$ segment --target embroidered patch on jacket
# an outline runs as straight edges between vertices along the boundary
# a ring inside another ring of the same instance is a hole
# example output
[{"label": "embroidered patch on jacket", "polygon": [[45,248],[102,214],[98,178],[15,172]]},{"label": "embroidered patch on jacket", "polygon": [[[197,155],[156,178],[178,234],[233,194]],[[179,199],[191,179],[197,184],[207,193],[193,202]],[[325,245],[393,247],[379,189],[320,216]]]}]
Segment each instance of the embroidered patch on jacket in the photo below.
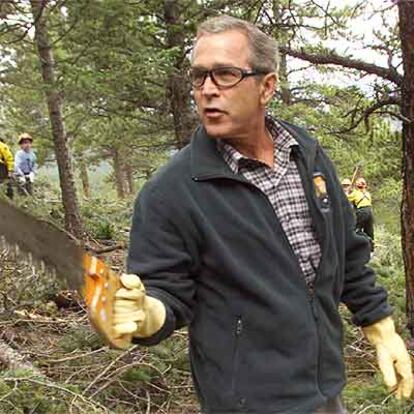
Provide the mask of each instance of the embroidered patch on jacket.
[{"label": "embroidered patch on jacket", "polygon": [[316,196],[318,199],[320,203],[320,207],[325,210],[329,209],[329,199],[326,186],[326,180],[323,174],[319,172],[315,172],[313,175],[313,180],[315,191]]}]

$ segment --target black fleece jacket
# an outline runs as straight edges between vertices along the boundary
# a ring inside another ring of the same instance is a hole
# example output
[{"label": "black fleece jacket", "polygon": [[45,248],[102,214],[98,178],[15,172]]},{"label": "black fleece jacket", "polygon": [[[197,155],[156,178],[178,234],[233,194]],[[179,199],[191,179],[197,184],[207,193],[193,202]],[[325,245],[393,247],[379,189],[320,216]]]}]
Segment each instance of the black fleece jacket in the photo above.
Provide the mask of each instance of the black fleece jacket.
[{"label": "black fleece jacket", "polygon": [[[161,300],[167,308],[167,320],[159,332],[150,338],[135,341],[142,344],[156,344],[182,326],[189,325],[190,357],[195,386],[204,413],[307,414],[341,392],[345,382],[342,348],[342,327],[338,306],[341,301],[352,311],[354,323],[361,326],[369,325],[391,314],[384,289],[375,285],[375,273],[366,265],[371,251],[366,240],[355,233],[353,214],[337,178],[333,165],[317,142],[302,129],[278,120],[294,136],[299,145],[292,154],[297,163],[322,251],[322,256],[312,293],[306,285],[298,261],[266,196],[243,177],[232,173],[217,150],[215,141],[208,137],[202,126],[196,131],[190,144],[182,150],[144,186],[136,202],[131,231],[127,271],[142,276],[148,294]],[[327,189],[327,197],[318,197],[313,182],[314,174],[324,177]]]}]

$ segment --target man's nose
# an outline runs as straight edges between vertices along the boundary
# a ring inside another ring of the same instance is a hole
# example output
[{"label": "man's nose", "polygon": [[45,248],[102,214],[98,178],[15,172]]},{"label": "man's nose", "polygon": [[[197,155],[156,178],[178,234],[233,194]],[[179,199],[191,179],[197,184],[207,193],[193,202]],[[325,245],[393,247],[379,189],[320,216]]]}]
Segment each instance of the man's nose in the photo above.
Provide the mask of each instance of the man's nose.
[{"label": "man's nose", "polygon": [[217,86],[213,81],[210,75],[211,74],[207,74],[206,78],[203,85],[202,86],[202,94],[205,95],[217,95],[219,90]]}]

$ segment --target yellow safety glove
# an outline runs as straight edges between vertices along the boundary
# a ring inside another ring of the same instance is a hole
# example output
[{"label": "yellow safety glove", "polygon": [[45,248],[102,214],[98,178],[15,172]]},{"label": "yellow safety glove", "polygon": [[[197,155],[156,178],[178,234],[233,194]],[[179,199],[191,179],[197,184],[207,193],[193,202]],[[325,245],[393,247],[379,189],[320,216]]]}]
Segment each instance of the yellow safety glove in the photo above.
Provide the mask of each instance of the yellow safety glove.
[{"label": "yellow safety glove", "polygon": [[114,313],[113,318],[113,325],[114,331],[117,336],[121,336],[127,334],[138,337],[143,338],[149,337],[158,332],[165,322],[166,314],[166,309],[163,303],[159,300],[150,296],[146,295],[144,286],[139,277],[134,274],[121,274],[120,279],[122,286],[116,293],[113,308]]},{"label": "yellow safety glove", "polygon": [[378,364],[383,376],[385,384],[391,389],[395,389],[396,399],[409,398],[412,392],[413,386],[413,376],[412,371],[411,358],[401,337],[396,333],[394,323],[391,317],[387,317],[375,323],[362,329],[366,337],[371,344],[376,347]]}]

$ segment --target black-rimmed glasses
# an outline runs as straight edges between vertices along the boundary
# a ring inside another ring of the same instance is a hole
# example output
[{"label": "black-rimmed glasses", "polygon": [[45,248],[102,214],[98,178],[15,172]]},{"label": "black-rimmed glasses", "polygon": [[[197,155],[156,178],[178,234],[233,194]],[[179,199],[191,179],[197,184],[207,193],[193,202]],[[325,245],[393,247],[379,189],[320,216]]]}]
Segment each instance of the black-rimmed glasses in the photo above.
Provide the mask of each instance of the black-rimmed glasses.
[{"label": "black-rimmed glasses", "polygon": [[202,87],[208,75],[211,80],[217,87],[222,88],[229,88],[235,86],[245,78],[250,76],[254,76],[261,75],[267,73],[267,72],[255,70],[250,71],[246,70],[236,67],[220,67],[209,70],[202,69],[196,68],[192,68],[189,72],[189,74],[193,87],[198,88]]}]

